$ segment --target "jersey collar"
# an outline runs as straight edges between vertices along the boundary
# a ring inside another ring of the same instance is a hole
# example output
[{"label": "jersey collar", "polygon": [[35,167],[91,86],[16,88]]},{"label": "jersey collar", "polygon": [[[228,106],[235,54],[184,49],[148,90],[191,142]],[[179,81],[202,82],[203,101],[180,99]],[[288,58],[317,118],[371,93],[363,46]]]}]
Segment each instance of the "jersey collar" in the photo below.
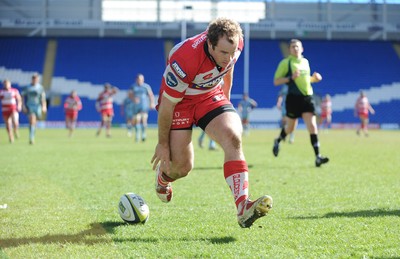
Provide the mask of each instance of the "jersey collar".
[{"label": "jersey collar", "polygon": [[208,45],[206,41],[204,45],[204,50],[209,59],[215,64],[217,69],[218,69],[218,70],[220,73],[223,68],[217,64],[215,60],[209,52]]}]

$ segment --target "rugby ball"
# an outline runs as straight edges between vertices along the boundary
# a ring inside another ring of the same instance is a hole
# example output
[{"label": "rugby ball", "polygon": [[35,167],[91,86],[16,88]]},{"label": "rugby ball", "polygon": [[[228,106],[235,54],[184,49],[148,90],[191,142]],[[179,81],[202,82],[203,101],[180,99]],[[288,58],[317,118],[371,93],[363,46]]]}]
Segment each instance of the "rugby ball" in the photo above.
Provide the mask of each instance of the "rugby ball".
[{"label": "rugby ball", "polygon": [[133,193],[127,193],[122,195],[119,202],[118,209],[120,217],[126,222],[131,224],[146,223],[149,217],[149,208],[143,198],[137,194]]}]

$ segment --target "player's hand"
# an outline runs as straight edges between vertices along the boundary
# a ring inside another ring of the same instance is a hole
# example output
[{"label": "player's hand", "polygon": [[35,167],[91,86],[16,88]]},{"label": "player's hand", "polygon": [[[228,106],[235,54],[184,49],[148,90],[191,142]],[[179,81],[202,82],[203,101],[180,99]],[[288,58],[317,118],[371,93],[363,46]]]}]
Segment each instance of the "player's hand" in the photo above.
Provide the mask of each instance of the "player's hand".
[{"label": "player's hand", "polygon": [[321,74],[317,73],[319,72],[314,72],[312,76],[313,78],[314,76],[314,79],[318,82],[322,80],[322,78]]},{"label": "player's hand", "polygon": [[154,155],[153,156],[151,162],[153,165],[153,169],[154,171],[159,163],[160,165],[160,170],[168,175],[170,172],[170,151],[169,146],[161,145],[162,144],[157,144]]},{"label": "player's hand", "polygon": [[300,76],[301,73],[300,70],[295,70],[293,74],[292,75],[292,80],[293,80]]}]

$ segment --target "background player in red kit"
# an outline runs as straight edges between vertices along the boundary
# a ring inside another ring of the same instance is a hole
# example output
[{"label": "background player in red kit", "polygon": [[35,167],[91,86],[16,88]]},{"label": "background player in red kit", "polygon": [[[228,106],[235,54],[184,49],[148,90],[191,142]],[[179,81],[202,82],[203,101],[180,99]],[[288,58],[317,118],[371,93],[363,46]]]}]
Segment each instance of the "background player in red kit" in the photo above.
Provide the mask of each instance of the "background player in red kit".
[{"label": "background player in red kit", "polygon": [[329,129],[331,125],[332,119],[332,105],[331,96],[328,94],[326,94],[321,103],[321,112],[320,119],[319,123],[320,127],[324,127],[325,129]]},{"label": "background player in red kit", "polygon": [[360,121],[360,125],[358,129],[357,130],[357,134],[360,135],[360,131],[363,131],[364,135],[368,137],[369,112],[370,113],[375,115],[375,111],[371,105],[364,91],[360,91],[360,94],[356,101],[354,113],[354,115],[359,117]]},{"label": "background player in red kit", "polygon": [[224,177],[232,192],[237,209],[237,217],[240,227],[250,227],[256,219],[266,215],[272,206],[272,197],[265,195],[254,201],[250,201],[248,193],[248,168],[242,148],[242,129],[241,120],[229,99],[232,83],[234,66],[243,48],[243,40],[242,31],[238,23],[229,19],[219,18],[209,24],[207,31],[179,43],[171,50],[161,84],[158,106],[158,143],[151,161],[156,172],[156,193],[163,202],[169,202],[172,198],[172,189],[171,182],[188,175],[194,164],[194,152],[192,140],[192,128],[194,124],[201,128],[220,145],[224,152]]},{"label": "background player in red kit", "polygon": [[105,83],[104,86],[104,90],[100,93],[96,102],[96,107],[97,111],[101,114],[101,123],[97,132],[96,135],[99,136],[103,127],[105,127],[107,137],[111,137],[111,125],[114,114],[113,103],[113,96],[118,92],[118,88],[113,86],[109,83]]},{"label": "background player in red kit", "polygon": [[22,99],[18,89],[12,87],[10,80],[7,79],[3,81],[3,89],[0,90],[0,97],[2,109],[2,114],[5,125],[6,123],[6,128],[8,135],[10,143],[14,143],[14,134],[16,138],[18,138],[19,118],[19,111],[21,111],[22,105]]},{"label": "background player in red kit", "polygon": [[68,130],[69,137],[71,137],[75,128],[77,119],[78,117],[78,113],[82,108],[82,103],[80,99],[75,90],[73,90],[70,95],[66,98],[64,102],[65,118],[66,127]]}]

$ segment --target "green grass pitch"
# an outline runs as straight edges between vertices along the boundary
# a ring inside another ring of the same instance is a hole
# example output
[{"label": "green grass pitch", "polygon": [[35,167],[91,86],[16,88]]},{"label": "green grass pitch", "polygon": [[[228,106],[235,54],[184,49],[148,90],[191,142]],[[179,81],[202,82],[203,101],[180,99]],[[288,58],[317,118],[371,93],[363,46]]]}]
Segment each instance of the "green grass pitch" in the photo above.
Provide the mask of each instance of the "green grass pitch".
[{"label": "green grass pitch", "polygon": [[[256,221],[251,229],[241,229],[237,223],[233,198],[223,176],[223,152],[200,149],[197,145],[198,129],[194,130],[195,155],[195,168],[189,176],[174,183],[174,200],[167,205],[159,201],[154,192],[154,176],[150,162],[156,142],[157,131],[149,128],[147,142],[135,143],[122,128],[112,128],[113,138],[95,137],[95,129],[77,129],[73,138],[68,138],[65,129],[38,129],[34,146],[29,146],[27,129],[21,129],[20,138],[13,144],[8,144],[5,129],[1,128],[0,136],[0,258],[396,258],[400,257],[400,131],[370,131],[370,137],[358,137],[353,130],[332,130],[320,133],[321,152],[332,160],[320,168],[316,168],[308,134],[303,130],[297,130],[294,144],[282,143],[279,158],[272,155],[272,143],[279,130],[252,130],[249,136],[244,137],[243,146],[249,167],[250,193],[253,199],[268,193],[274,198],[274,207],[269,215]],[[126,225],[119,216],[117,208],[120,196],[127,192],[136,192],[144,198],[150,207],[150,218],[145,225]]]}]

